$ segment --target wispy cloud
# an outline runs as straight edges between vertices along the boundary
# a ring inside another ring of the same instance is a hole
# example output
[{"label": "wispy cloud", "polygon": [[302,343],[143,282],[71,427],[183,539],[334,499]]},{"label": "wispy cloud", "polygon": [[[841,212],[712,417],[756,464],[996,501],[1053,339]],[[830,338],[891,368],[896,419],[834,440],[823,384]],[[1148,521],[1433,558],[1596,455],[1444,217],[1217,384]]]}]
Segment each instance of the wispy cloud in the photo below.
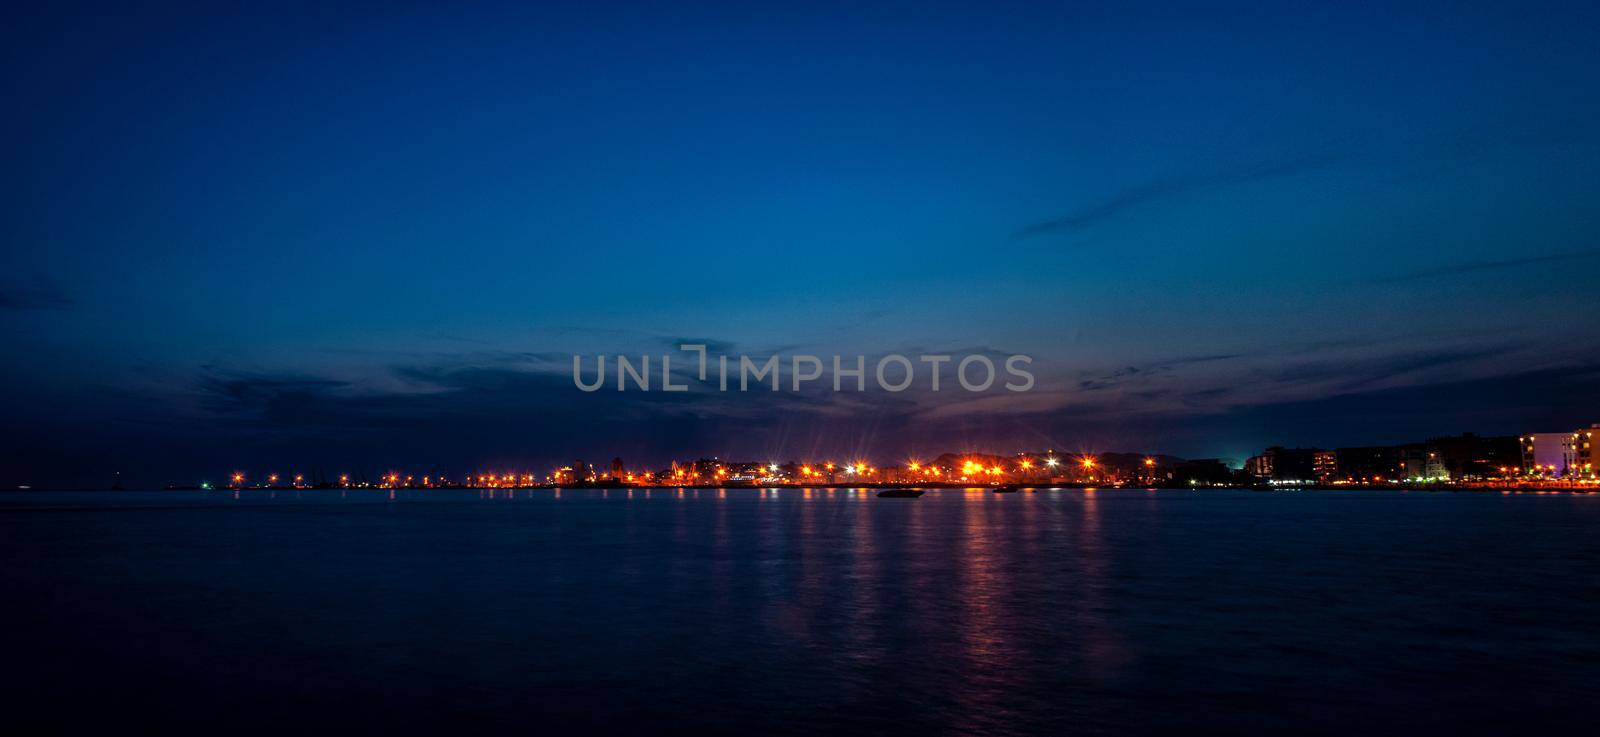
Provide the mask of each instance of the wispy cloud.
[{"label": "wispy cloud", "polygon": [[1085,206],[1066,215],[1026,226],[1012,233],[1013,240],[1080,231],[1112,219],[1126,212],[1152,204],[1266,179],[1288,176],[1325,166],[1332,158],[1326,155],[1308,155],[1287,160],[1259,162],[1237,169],[1182,176],[1155,181],[1122,190],[1107,200]]},{"label": "wispy cloud", "polygon": [[281,423],[304,423],[313,410],[350,385],[346,382],[296,374],[254,373],[236,372],[208,369],[196,382],[200,395],[200,407],[219,416],[235,418],[250,418]]},{"label": "wispy cloud", "polygon": [[1499,270],[1537,264],[1596,258],[1600,258],[1600,249],[1585,250],[1509,259],[1470,261],[1434,268],[1417,270],[1379,279],[1379,283],[1391,283],[1421,279],[1445,277],[1478,272]]},{"label": "wispy cloud", "polygon": [[1154,362],[1139,366],[1126,366],[1110,372],[1088,377],[1080,380],[1077,385],[1079,390],[1085,392],[1101,391],[1118,387],[1128,382],[1148,378],[1154,375],[1171,372],[1182,367],[1200,364],[1208,364],[1248,357],[1243,353],[1218,353],[1183,356]]},{"label": "wispy cloud", "polygon": [[0,310],[22,311],[31,310],[65,309],[75,305],[71,296],[62,291],[33,287],[19,287],[5,286],[0,288]]}]

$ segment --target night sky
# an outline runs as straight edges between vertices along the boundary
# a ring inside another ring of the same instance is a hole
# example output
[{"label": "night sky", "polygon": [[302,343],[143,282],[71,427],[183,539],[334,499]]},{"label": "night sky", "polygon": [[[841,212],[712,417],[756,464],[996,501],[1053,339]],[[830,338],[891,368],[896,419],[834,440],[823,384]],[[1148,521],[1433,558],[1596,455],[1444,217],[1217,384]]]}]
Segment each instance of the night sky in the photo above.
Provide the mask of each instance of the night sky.
[{"label": "night sky", "polygon": [[[784,460],[865,455],[883,464],[938,450],[1145,451],[1240,458],[1271,444],[1330,446],[1410,441],[1443,434],[1568,430],[1600,419],[1600,7],[1436,4],[1371,9],[1352,3],[1039,5],[847,4],[540,5],[200,8],[48,5],[8,8],[0,28],[0,191],[5,206],[0,254],[1,484],[105,486],[118,470],[133,484],[218,480],[230,469],[318,474],[543,469],[578,458],[656,466],[678,456]],[[1039,384],[1031,393],[579,393],[570,356],[667,351],[687,339],[737,354],[1028,353]]]}]

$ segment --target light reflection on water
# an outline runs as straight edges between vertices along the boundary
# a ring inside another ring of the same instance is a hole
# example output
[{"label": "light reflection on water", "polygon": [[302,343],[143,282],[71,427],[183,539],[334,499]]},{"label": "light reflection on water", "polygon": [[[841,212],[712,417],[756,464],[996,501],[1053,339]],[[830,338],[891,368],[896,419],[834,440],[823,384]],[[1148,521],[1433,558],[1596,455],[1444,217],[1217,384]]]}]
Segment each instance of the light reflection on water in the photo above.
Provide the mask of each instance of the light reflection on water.
[{"label": "light reflection on water", "polygon": [[934,490],[919,499],[881,499],[864,489],[525,490],[19,494],[0,495],[0,581],[13,605],[0,610],[0,645],[12,663],[0,693],[8,720],[48,714],[72,722],[86,677],[96,683],[96,704],[144,724],[197,720],[269,730],[312,716],[329,727],[414,731],[428,725],[496,730],[560,724],[566,732],[690,728],[702,733],[809,732],[820,730],[1001,734],[1185,731],[1272,732],[1567,730],[1586,720],[1600,660],[1600,498],[1566,495],[1209,492],[1124,490]]}]

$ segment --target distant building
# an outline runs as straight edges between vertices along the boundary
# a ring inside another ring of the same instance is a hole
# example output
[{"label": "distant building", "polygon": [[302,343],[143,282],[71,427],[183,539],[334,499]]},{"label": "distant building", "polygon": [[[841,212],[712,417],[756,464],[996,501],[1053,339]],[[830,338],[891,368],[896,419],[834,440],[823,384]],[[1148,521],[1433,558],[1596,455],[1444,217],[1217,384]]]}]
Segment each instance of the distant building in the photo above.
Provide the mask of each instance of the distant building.
[{"label": "distant building", "polygon": [[1413,443],[1397,446],[1398,456],[1398,463],[1396,469],[1396,477],[1403,480],[1419,480],[1431,478],[1430,472],[1437,473],[1438,469],[1436,465],[1430,469],[1430,455],[1426,445]]},{"label": "distant building", "polygon": [[1328,483],[1336,479],[1338,475],[1337,451],[1329,450],[1319,450],[1314,452],[1313,461],[1313,469],[1318,483]]},{"label": "distant building", "polygon": [[625,471],[624,461],[619,457],[615,457],[611,463],[610,473],[612,478],[617,479],[623,478]]},{"label": "distant building", "polygon": [[1368,483],[1376,481],[1400,478],[1401,446],[1367,446],[1365,447],[1340,448],[1335,451],[1336,459],[1336,475],[1339,480],[1350,482]]},{"label": "distant building", "polygon": [[1172,468],[1172,478],[1175,482],[1191,485],[1210,485],[1234,483],[1236,479],[1234,471],[1221,459],[1210,458],[1206,459],[1190,459],[1179,462]]},{"label": "distant building", "polygon": [[1512,436],[1480,437],[1470,432],[1459,436],[1433,438],[1428,441],[1429,461],[1426,479],[1478,480],[1505,475],[1507,470],[1521,467],[1521,453],[1518,439]]},{"label": "distant building", "polygon": [[1259,481],[1267,481],[1273,477],[1273,460],[1270,455],[1264,454],[1248,458],[1244,464],[1244,472],[1253,479]]},{"label": "distant building", "polygon": [[1595,437],[1600,431],[1600,424],[1592,424],[1587,428],[1580,429],[1570,434],[1564,443],[1563,456],[1563,465],[1567,476],[1594,478],[1600,470],[1600,465],[1596,458],[1597,443],[1600,443],[1600,438]]},{"label": "distant building", "polygon": [[1257,480],[1262,481],[1283,483],[1288,482],[1309,482],[1317,479],[1315,459],[1319,449],[1286,448],[1277,446],[1264,450],[1262,454],[1251,458],[1246,463],[1246,471]]},{"label": "distant building", "polygon": [[1522,467],[1527,474],[1555,476],[1562,474],[1566,466],[1567,443],[1571,440],[1571,433],[1557,432],[1541,432],[1524,435],[1520,439]]}]

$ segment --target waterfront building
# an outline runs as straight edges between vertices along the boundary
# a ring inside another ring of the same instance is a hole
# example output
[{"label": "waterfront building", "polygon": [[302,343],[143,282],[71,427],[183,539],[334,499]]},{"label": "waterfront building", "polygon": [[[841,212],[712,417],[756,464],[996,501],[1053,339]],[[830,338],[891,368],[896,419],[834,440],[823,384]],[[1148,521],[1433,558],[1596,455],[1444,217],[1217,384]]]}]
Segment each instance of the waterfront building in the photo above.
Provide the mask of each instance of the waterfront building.
[{"label": "waterfront building", "polygon": [[1479,480],[1504,475],[1501,469],[1521,466],[1521,453],[1517,437],[1511,436],[1481,437],[1471,432],[1458,436],[1432,438],[1427,443],[1430,456],[1427,479]]},{"label": "waterfront building", "polygon": [[[1398,463],[1396,469],[1396,477],[1403,480],[1422,480],[1430,478],[1430,460],[1428,448],[1425,444],[1413,443],[1397,446],[1398,454]],[[1436,466],[1432,471],[1437,472]]]},{"label": "waterfront building", "polygon": [[1430,446],[1427,450],[1423,474],[1419,479],[1426,481],[1449,481],[1449,473],[1444,464],[1441,454]]},{"label": "waterfront building", "polygon": [[1338,477],[1338,455],[1336,450],[1319,450],[1314,453],[1313,460],[1313,468],[1317,481],[1324,484],[1331,482]]},{"label": "waterfront building", "polygon": [[1520,436],[1522,468],[1525,474],[1540,476],[1557,476],[1564,472],[1566,465],[1567,444],[1571,439],[1571,432],[1538,432]]},{"label": "waterfront building", "polygon": [[1232,484],[1236,481],[1235,472],[1222,459],[1212,458],[1191,459],[1178,462],[1172,469],[1171,478],[1178,483],[1192,486]]},{"label": "waterfront building", "polygon": [[1335,451],[1338,480],[1354,483],[1366,483],[1397,478],[1401,477],[1400,466],[1401,446],[1367,446],[1361,447],[1340,448]]},{"label": "waterfront building", "polygon": [[1579,429],[1570,434],[1564,443],[1563,454],[1563,463],[1566,475],[1588,478],[1595,478],[1600,469],[1595,456],[1596,446],[1600,439],[1595,436],[1600,434],[1600,424],[1592,424],[1587,428]]},{"label": "waterfront building", "polygon": [[1246,471],[1258,481],[1278,483],[1293,483],[1308,482],[1317,479],[1315,459],[1319,449],[1290,448],[1275,446],[1263,451],[1261,455],[1253,457],[1246,462]]},{"label": "waterfront building", "polygon": [[1245,474],[1254,480],[1261,481],[1271,480],[1273,473],[1272,456],[1265,454],[1250,457],[1245,461],[1244,468]]}]

